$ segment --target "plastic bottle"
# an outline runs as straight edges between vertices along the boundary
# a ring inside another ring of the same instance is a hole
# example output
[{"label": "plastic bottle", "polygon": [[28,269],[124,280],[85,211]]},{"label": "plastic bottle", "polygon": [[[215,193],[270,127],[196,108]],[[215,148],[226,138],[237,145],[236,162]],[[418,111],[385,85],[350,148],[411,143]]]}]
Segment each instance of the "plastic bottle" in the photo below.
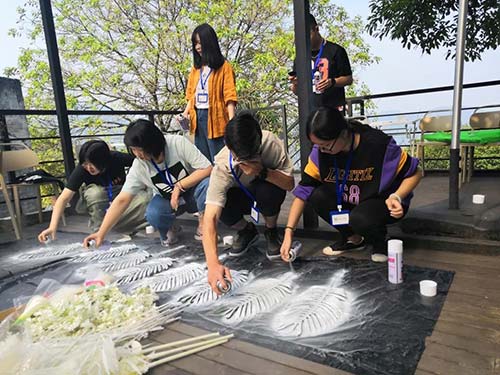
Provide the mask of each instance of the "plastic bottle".
[{"label": "plastic bottle", "polygon": [[313,93],[319,94],[323,93],[317,89],[317,85],[321,80],[321,74],[317,69],[314,73],[313,84]]},{"label": "plastic bottle", "polygon": [[402,268],[403,262],[403,242],[397,239],[393,239],[388,241],[388,278],[389,282],[394,284],[398,284],[403,282]]}]

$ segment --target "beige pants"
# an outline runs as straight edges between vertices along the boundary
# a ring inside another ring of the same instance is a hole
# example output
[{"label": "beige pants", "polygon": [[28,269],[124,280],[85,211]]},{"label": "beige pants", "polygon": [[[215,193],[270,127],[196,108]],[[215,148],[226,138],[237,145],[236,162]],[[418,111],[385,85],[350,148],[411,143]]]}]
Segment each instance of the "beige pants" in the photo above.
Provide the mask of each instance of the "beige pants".
[{"label": "beige pants", "polygon": [[[89,213],[90,221],[89,225],[93,231],[98,230],[102,222],[109,205],[109,201],[107,188],[99,185],[92,184],[84,186],[81,190],[80,197],[76,209],[78,213],[83,214]],[[136,231],[144,228],[147,224],[145,217],[146,208],[152,197],[151,191],[143,191],[135,196],[113,229],[118,231],[127,233]],[[113,200],[121,190],[122,185],[116,185],[112,187],[113,195]]]}]

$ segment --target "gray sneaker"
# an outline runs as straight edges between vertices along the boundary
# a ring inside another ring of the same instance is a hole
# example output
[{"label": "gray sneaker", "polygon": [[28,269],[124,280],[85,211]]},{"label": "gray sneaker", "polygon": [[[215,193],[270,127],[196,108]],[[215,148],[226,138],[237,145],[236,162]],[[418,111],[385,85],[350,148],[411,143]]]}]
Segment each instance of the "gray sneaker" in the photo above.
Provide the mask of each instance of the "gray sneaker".
[{"label": "gray sneaker", "polygon": [[163,240],[161,240],[161,245],[164,247],[168,247],[177,244],[180,240],[180,235],[182,231],[182,227],[177,225],[173,225],[167,233],[167,239]]},{"label": "gray sneaker", "polygon": [[264,234],[267,242],[267,246],[266,257],[272,261],[281,259],[281,255],[280,251],[282,243],[278,233],[278,229],[276,228],[266,228]]},{"label": "gray sneaker", "polygon": [[236,238],[235,238],[231,249],[228,256],[237,257],[244,255],[248,250],[258,239],[259,234],[254,224],[250,222],[248,222],[245,228],[237,232]]}]

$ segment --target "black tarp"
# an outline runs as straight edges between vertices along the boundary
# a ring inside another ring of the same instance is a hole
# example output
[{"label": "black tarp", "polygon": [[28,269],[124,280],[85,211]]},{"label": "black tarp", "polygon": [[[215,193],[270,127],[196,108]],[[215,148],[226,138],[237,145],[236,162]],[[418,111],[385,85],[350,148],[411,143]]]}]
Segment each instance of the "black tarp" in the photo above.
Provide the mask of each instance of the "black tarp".
[{"label": "black tarp", "polygon": [[[293,265],[293,269],[283,262],[270,263],[259,249],[264,247],[264,243],[259,243],[242,258],[225,258],[225,264],[235,270],[249,270],[254,280],[270,279],[293,280],[293,292],[287,302],[293,302],[301,292],[308,291],[313,287],[334,287],[346,292],[345,310],[337,325],[328,333],[313,337],[281,337],[273,327],[282,305],[267,313],[260,314],[251,320],[237,324],[224,324],[218,310],[224,299],[206,307],[189,308],[183,315],[184,322],[212,331],[233,332],[237,338],[306,359],[358,374],[412,374],[425,347],[425,340],[431,333],[438,318],[453,278],[453,272],[404,265],[404,282],[398,286],[387,282],[387,265],[346,258],[299,258]],[[78,282],[77,270],[83,264],[70,263],[63,259],[46,260],[33,263],[20,264],[12,259],[12,254],[21,250],[36,247],[34,243],[26,242],[5,248],[0,265],[12,275],[0,280],[0,308],[11,307],[13,299],[23,295],[31,295],[43,278],[52,278],[63,283]],[[186,248],[173,252],[171,256],[180,260],[187,258],[191,261],[202,262],[204,258],[200,244],[191,240]],[[426,278],[438,282],[438,295],[432,298],[420,296],[418,282]],[[153,253],[164,250],[151,239],[138,239],[133,242],[141,248]],[[66,243],[81,241],[82,235],[62,235],[60,240]],[[179,295],[177,291],[170,293],[160,293],[161,301],[173,300]]]}]

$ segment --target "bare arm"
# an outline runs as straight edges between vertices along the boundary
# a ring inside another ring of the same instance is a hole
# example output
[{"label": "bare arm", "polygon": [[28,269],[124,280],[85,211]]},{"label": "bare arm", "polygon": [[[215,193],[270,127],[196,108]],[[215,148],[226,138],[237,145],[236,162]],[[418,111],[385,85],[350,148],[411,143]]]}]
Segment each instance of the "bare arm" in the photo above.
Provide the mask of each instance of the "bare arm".
[{"label": "bare arm", "polygon": [[54,205],[49,226],[47,229],[43,231],[39,234],[38,239],[41,242],[45,242],[48,238],[48,236],[51,236],[53,240],[56,239],[56,233],[58,226],[60,220],[63,214],[68,202],[70,202],[75,194],[75,192],[65,187],[62,192],[57,199]]},{"label": "bare arm", "polygon": [[170,199],[172,210],[176,211],[178,207],[179,198],[182,192],[198,184],[202,180],[210,175],[213,166],[209,166],[209,167],[202,169],[195,170],[194,172],[175,184],[171,196],[171,201]]},{"label": "bare arm", "polygon": [[387,198],[385,202],[387,207],[389,210],[392,217],[397,218],[402,217],[404,213],[403,208],[400,201],[409,195],[413,191],[420,181],[422,177],[422,171],[418,167],[414,174],[404,179],[398,189]]},{"label": "bare arm", "polygon": [[227,108],[229,119],[230,121],[235,115],[235,111],[236,105],[234,101],[229,101],[226,108]]},{"label": "bare arm", "polygon": [[294,180],[293,176],[290,176],[285,174],[278,170],[276,170],[268,169],[268,172],[267,176],[266,181],[270,182],[279,187],[287,191],[291,191],[294,187]]},{"label": "bare arm", "polygon": [[208,203],[205,208],[204,216],[202,241],[208,269],[208,282],[214,292],[220,295],[221,293],[217,287],[217,281],[221,284],[222,288],[227,287],[224,278],[226,276],[228,280],[232,281],[229,269],[226,267],[220,264],[218,257],[217,244],[217,223],[222,211],[222,207]]},{"label": "bare arm", "polygon": [[344,87],[352,84],[353,82],[352,74],[347,76],[342,76],[335,78],[335,82],[334,87]]},{"label": "bare arm", "polygon": [[107,212],[99,229],[97,232],[92,234],[85,238],[83,243],[85,247],[89,247],[89,241],[94,239],[97,247],[99,247],[106,235],[118,221],[123,213],[127,209],[131,202],[134,197],[135,196],[127,192],[121,191],[118,195],[113,201]]},{"label": "bare arm", "polygon": [[[294,186],[294,180],[293,176],[285,174],[279,170],[268,169],[267,174],[266,181],[267,181],[287,191],[291,191]],[[243,173],[247,175],[255,176],[259,176],[263,168],[262,164],[260,160],[255,160],[253,161],[245,161],[240,163],[239,166]]]},{"label": "bare arm", "polygon": [[285,230],[284,237],[280,252],[281,252],[281,256],[284,261],[288,261],[289,257],[289,253],[291,246],[293,238],[294,231],[297,225],[304,210],[306,202],[299,198],[295,198],[291,205],[286,227]]}]

